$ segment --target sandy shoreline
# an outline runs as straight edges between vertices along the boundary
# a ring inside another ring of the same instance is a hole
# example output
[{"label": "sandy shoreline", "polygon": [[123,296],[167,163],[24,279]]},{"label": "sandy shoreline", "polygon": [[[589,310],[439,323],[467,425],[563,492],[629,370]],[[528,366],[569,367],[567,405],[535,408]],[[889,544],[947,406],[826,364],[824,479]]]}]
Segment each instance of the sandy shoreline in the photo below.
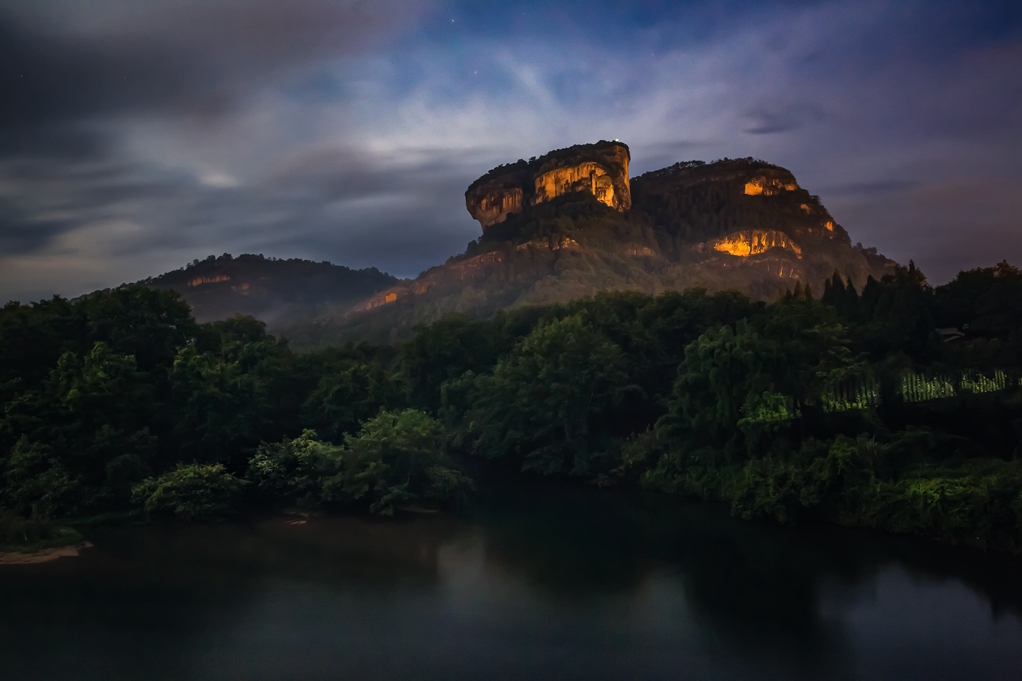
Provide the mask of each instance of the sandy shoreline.
[{"label": "sandy shoreline", "polygon": [[14,552],[0,552],[0,565],[23,565],[44,563],[65,557],[77,557],[81,550],[93,547],[90,542],[86,541],[70,546],[47,548],[28,553]]}]

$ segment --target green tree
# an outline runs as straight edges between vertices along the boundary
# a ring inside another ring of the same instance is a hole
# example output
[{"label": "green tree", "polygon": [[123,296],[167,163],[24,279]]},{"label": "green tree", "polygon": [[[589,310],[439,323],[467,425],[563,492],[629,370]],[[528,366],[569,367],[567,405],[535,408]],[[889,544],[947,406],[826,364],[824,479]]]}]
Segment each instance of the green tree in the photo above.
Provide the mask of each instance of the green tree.
[{"label": "green tree", "polygon": [[62,355],[43,386],[23,393],[7,404],[0,428],[15,444],[5,462],[6,494],[10,503],[24,514],[55,516],[106,510],[126,502],[130,485],[146,475],[157,445],[147,428],[153,417],[154,401],[147,375],[137,370],[133,357],[114,354],[104,343],[97,343],[87,355],[80,357],[70,352]]},{"label": "green tree", "polygon": [[356,358],[344,358],[326,363],[321,367],[318,382],[305,400],[303,408],[306,423],[313,425],[325,437],[331,440],[340,440],[344,434],[354,432],[358,426],[378,413],[381,409],[394,408],[400,405],[403,396],[399,386],[386,367],[378,361],[366,361]]},{"label": "green tree", "polygon": [[339,472],[343,455],[343,447],[320,440],[315,431],[308,428],[298,437],[271,444],[262,443],[250,462],[245,478],[253,483],[257,492],[272,503],[288,505],[294,504],[309,509],[319,508],[323,503],[323,481]]},{"label": "green tree", "polygon": [[471,480],[450,466],[442,450],[444,434],[439,423],[421,411],[406,410],[399,412],[383,411],[365,423],[357,434],[347,434],[343,446],[321,441],[313,430],[306,430],[300,437],[273,444],[262,444],[252,459],[246,476],[264,496],[280,503],[294,503],[306,508],[326,506],[345,507],[368,507],[372,513],[392,515],[399,506],[424,505],[434,507],[448,503],[457,492],[471,488]]},{"label": "green tree", "polygon": [[446,503],[457,492],[472,486],[469,479],[448,465],[442,451],[443,429],[439,423],[421,411],[408,409],[401,412],[382,412],[364,424],[358,435],[347,435],[338,472],[323,481],[324,501],[345,505],[368,503],[371,512],[391,516],[397,506],[418,504],[435,505]]},{"label": "green tree", "polygon": [[245,482],[228,473],[222,465],[181,464],[173,470],[155,478],[149,478],[133,488],[133,501],[151,514],[174,516],[183,520],[202,520],[234,513],[240,502]]},{"label": "green tree", "polygon": [[768,447],[788,446],[789,426],[800,421],[808,410],[818,410],[824,389],[863,369],[849,351],[846,329],[838,323],[832,311],[823,304],[802,298],[782,301],[761,318],[707,332],[687,348],[667,414],[657,424],[658,437],[680,456],[704,464],[730,463],[764,452]]},{"label": "green tree", "polygon": [[479,407],[470,417],[478,421],[483,449],[490,456],[514,456],[520,459],[524,470],[548,474],[593,474],[593,445],[601,445],[599,423],[624,397],[630,388],[624,355],[619,347],[583,321],[577,314],[541,325],[519,343],[508,357],[498,363],[492,375],[479,380],[476,387]]},{"label": "green tree", "polygon": [[285,345],[264,333],[264,325],[249,318],[239,318],[213,327],[214,337],[190,343],[179,352],[170,371],[170,382],[175,408],[175,436],[185,457],[202,462],[221,462],[236,470],[241,469],[260,440],[274,440],[280,437],[277,420],[282,387],[290,365],[290,353]]}]

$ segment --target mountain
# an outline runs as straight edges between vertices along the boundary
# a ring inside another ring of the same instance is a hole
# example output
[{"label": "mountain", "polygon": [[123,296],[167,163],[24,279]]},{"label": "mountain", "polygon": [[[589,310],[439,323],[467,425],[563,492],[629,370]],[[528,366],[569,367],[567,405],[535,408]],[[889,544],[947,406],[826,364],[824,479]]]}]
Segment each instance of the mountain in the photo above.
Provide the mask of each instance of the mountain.
[{"label": "mountain", "polygon": [[537,158],[496,167],[471,184],[466,193],[466,208],[481,225],[482,235],[461,254],[409,281],[398,283],[362,300],[342,316],[319,320],[317,329],[304,339],[311,344],[363,339],[392,340],[409,335],[414,327],[451,311],[486,318],[502,308],[561,302],[607,290],[636,290],[651,294],[700,286],[713,290],[735,289],[767,301],[800,283],[822,294],[825,280],[838,273],[861,290],[869,275],[879,279],[895,264],[872,249],[856,244],[815,195],[800,186],[790,170],[752,158],[683,162],[629,180],[630,153],[626,144],[605,141],[558,150]]},{"label": "mountain", "polygon": [[225,254],[219,257],[210,256],[201,261],[197,260],[184,268],[139,282],[152,288],[176,290],[190,305],[197,320],[203,322],[228,318],[238,313],[252,315],[266,323],[272,332],[281,333],[308,325],[315,317],[343,315],[355,304],[379,291],[395,285],[399,280],[374,268],[355,270],[325,262],[320,263],[297,259],[283,260],[256,255],[243,255],[236,257]]}]

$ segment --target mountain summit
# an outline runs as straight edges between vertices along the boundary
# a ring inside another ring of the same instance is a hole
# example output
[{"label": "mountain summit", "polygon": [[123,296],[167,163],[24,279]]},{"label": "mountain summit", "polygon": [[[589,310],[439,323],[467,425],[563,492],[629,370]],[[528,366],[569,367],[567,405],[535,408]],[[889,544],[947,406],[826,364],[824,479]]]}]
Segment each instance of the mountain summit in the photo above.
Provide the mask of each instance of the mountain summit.
[{"label": "mountain summit", "polygon": [[510,214],[522,212],[525,207],[538,205],[564,195],[579,192],[590,192],[599,202],[623,212],[629,210],[632,204],[628,170],[630,155],[628,147],[622,143],[601,141],[595,144],[579,145],[550,152],[544,156],[497,167],[472,183],[466,192],[466,206],[472,217],[480,222],[484,230],[491,225],[504,221]]}]

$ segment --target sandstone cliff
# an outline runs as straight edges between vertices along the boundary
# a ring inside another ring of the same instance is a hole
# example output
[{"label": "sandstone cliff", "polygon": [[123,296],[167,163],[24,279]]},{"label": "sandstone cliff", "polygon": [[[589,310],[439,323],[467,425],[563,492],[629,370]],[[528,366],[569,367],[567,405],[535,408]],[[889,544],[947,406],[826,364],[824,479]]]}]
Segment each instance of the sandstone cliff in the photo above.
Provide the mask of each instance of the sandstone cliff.
[{"label": "sandstone cliff", "polygon": [[618,142],[601,141],[595,144],[575,146],[551,152],[541,157],[495,168],[474,182],[466,192],[466,206],[470,214],[481,223],[483,229],[503,221],[511,214],[521,212],[525,207],[539,204],[570,193],[581,192],[590,193],[603,204],[623,212],[629,210],[632,204],[629,177],[630,154],[627,146]]}]

